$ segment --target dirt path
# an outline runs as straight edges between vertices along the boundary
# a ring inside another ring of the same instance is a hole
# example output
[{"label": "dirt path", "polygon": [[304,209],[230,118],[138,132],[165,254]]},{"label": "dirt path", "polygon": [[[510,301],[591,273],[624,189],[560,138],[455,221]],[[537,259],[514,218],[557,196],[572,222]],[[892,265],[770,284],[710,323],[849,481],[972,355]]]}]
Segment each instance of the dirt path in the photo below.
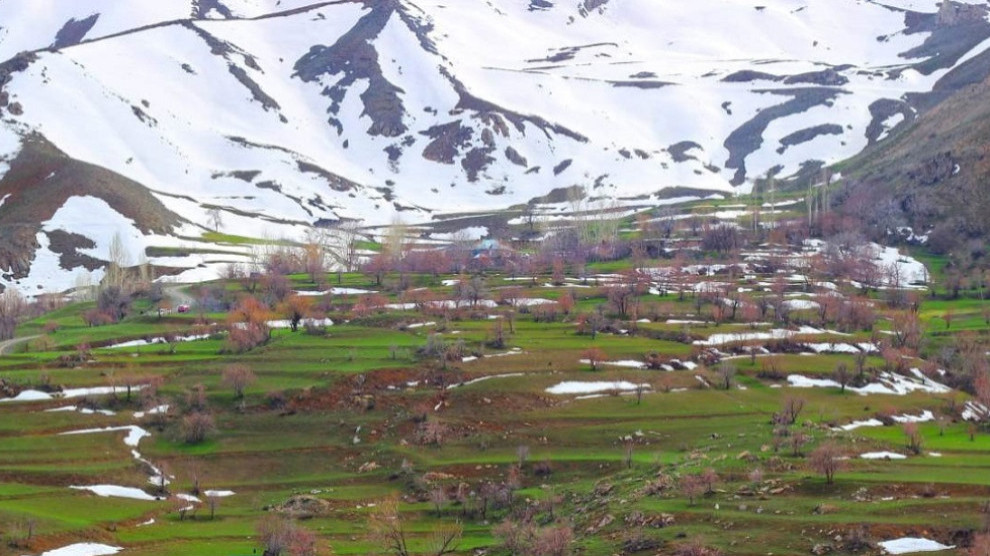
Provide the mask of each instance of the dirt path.
[{"label": "dirt path", "polygon": [[32,335],[34,336],[21,337],[3,341],[0,341],[0,356],[10,354],[16,346],[30,341],[40,337],[40,335]]}]

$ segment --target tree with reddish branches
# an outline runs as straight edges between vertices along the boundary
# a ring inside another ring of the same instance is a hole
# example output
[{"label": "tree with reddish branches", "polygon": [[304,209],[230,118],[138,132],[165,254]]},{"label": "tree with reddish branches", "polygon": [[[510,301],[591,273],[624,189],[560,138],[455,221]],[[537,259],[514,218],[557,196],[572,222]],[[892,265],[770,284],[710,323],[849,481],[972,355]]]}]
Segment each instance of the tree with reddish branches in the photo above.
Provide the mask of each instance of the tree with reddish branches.
[{"label": "tree with reddish branches", "polygon": [[296,332],[300,322],[310,314],[313,305],[313,301],[311,297],[297,295],[295,294],[289,296],[277,306],[277,312],[288,320],[292,332]]},{"label": "tree with reddish branches", "polygon": [[902,429],[904,433],[906,441],[907,449],[914,454],[917,455],[921,453],[923,442],[923,437],[920,431],[919,426],[916,422],[908,422],[903,425]]},{"label": "tree with reddish branches", "polygon": [[242,364],[232,364],[224,368],[222,375],[222,382],[227,386],[234,390],[236,399],[240,399],[244,397],[244,390],[256,381],[256,377],[252,370],[246,365]]},{"label": "tree with reddish branches", "polygon": [[372,257],[363,267],[363,271],[374,278],[376,286],[381,286],[384,277],[387,272],[394,269],[395,265],[392,258],[383,253],[379,253]]},{"label": "tree with reddish branches", "polygon": [[681,477],[678,486],[682,495],[688,499],[689,505],[693,506],[697,498],[705,492],[705,482],[698,474],[689,474]]},{"label": "tree with reddish branches", "polygon": [[212,416],[205,412],[195,411],[183,417],[180,424],[181,434],[186,444],[197,444],[206,440],[207,436],[216,430],[215,422]]},{"label": "tree with reddish branches", "polygon": [[229,334],[227,343],[230,350],[238,353],[248,351],[267,342],[270,338],[270,330],[267,323],[268,313],[264,306],[253,296],[244,296],[227,316]]},{"label": "tree with reddish branches", "polygon": [[256,529],[263,551],[263,556],[313,556],[317,555],[316,537],[314,533],[281,516],[269,514],[259,522]]},{"label": "tree with reddish branches", "polygon": [[707,468],[698,475],[705,488],[705,494],[708,495],[714,493],[715,486],[720,480],[719,476],[713,468]]},{"label": "tree with reddish branches", "polygon": [[623,272],[619,280],[605,288],[605,294],[611,308],[623,318],[629,318],[635,311],[639,302],[639,297],[647,292],[649,285],[649,277],[636,270]]},{"label": "tree with reddish branches", "polygon": [[596,347],[592,347],[581,352],[581,357],[583,360],[587,360],[593,371],[597,371],[600,363],[607,360],[607,354],[601,349]]},{"label": "tree with reddish branches", "polygon": [[835,473],[842,469],[843,462],[841,449],[833,442],[826,442],[817,447],[809,456],[808,461],[811,468],[815,471],[824,475],[826,479],[826,484],[833,484]]}]

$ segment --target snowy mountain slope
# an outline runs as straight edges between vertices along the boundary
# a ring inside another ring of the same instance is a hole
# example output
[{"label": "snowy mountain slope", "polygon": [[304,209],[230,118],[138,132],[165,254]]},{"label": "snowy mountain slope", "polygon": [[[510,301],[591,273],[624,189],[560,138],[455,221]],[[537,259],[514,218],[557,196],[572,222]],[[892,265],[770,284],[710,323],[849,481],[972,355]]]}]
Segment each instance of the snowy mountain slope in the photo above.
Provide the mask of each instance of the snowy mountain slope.
[{"label": "snowy mountain slope", "polygon": [[168,22],[189,19],[220,19],[253,18],[313,5],[309,0],[61,0],[6,0],[0,4],[0,60],[5,60],[23,51],[32,51],[51,47],[59,48]]},{"label": "snowy mountain slope", "polygon": [[[444,212],[481,211],[527,202],[556,189],[579,185],[593,196],[656,201],[670,187],[729,194],[773,168],[785,175],[852,156],[955,88],[989,72],[987,0],[954,3],[940,11],[936,0],[766,0],[758,3],[733,0],[623,0],[349,1],[263,0],[8,2],[0,4],[0,60],[26,49],[39,50],[0,65],[0,179],[23,149],[24,138],[39,135],[72,160],[98,167],[149,191],[184,223],[163,235],[136,221],[138,246],[203,247],[196,239],[211,226],[210,210],[220,208],[226,233],[256,237],[300,234],[308,225],[356,218],[377,225],[402,212],[405,221],[426,220]],[[77,233],[105,246],[108,230],[73,221]],[[13,283],[30,273],[30,265],[0,268],[0,283]],[[0,222],[37,217],[16,214],[0,200]],[[28,192],[41,186],[29,180],[10,185]],[[30,252],[13,258],[30,262]]]}]

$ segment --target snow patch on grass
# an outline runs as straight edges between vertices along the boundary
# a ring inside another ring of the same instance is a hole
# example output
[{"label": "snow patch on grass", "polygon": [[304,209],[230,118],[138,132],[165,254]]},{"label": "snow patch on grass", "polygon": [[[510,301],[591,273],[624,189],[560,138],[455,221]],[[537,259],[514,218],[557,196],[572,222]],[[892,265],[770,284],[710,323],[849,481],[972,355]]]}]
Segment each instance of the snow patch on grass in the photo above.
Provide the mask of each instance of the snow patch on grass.
[{"label": "snow patch on grass", "polygon": [[922,552],[930,552],[948,550],[955,548],[955,546],[944,545],[935,541],[923,538],[909,537],[901,538],[877,543],[889,554],[902,554]]},{"label": "snow patch on grass", "polygon": [[614,391],[632,391],[638,389],[637,385],[627,381],[617,381],[613,382],[603,381],[584,382],[574,381],[566,381],[550,387],[544,390],[551,394],[561,395],[572,394],[591,394]]},{"label": "snow patch on grass", "polygon": [[123,549],[119,547],[115,547],[107,545],[94,543],[79,543],[42,553],[41,556],[106,556],[119,553]]},{"label": "snow patch on grass", "polygon": [[893,460],[898,459],[898,460],[908,458],[905,455],[894,452],[884,451],[878,452],[871,452],[860,454],[860,458],[865,459],[871,460],[886,459]]},{"label": "snow patch on grass", "polygon": [[111,427],[88,429],[59,433],[63,436],[67,435],[90,434],[107,432],[128,431],[128,433],[124,440],[125,445],[132,447],[137,447],[140,442],[140,440],[151,435],[148,431],[140,427],[131,425],[125,426]]},{"label": "snow patch on grass", "polygon": [[70,486],[71,489],[89,491],[101,497],[108,497],[123,498],[146,501],[156,501],[160,499],[150,495],[141,489],[130,487],[126,487],[115,485],[94,485],[92,486]]}]

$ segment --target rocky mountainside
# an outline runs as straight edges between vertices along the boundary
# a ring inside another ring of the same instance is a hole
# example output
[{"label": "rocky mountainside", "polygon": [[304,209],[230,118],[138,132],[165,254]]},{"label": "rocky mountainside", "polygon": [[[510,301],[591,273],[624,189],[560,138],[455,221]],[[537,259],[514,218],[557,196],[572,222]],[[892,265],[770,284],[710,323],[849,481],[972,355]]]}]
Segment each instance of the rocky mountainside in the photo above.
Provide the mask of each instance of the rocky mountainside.
[{"label": "rocky mountainside", "polygon": [[857,217],[870,226],[877,237],[894,233],[926,242],[936,253],[952,253],[956,263],[965,267],[974,263],[986,265],[986,239],[990,234],[990,127],[990,79],[983,78],[988,67],[974,67],[968,78],[960,81],[960,88],[909,123],[902,126],[885,141],[871,146],[842,166],[847,179],[837,200],[844,212]]},{"label": "rocky mountainside", "polygon": [[310,0],[5,0],[0,8],[0,229],[11,240],[0,246],[0,282],[30,291],[65,288],[79,268],[99,269],[113,235],[121,235],[133,253],[175,251],[175,257],[151,257],[156,264],[191,268],[230,259],[188,255],[217,241],[203,235],[210,228],[250,237],[300,235],[306,227],[355,219],[378,225],[399,215],[410,224],[465,211],[488,211],[530,201],[562,188],[580,186],[590,195],[627,203],[652,203],[673,195],[733,194],[770,170],[791,176],[855,155],[990,73],[988,1],[884,0],[701,0],[691,3],[662,0],[341,0],[317,2]]}]

